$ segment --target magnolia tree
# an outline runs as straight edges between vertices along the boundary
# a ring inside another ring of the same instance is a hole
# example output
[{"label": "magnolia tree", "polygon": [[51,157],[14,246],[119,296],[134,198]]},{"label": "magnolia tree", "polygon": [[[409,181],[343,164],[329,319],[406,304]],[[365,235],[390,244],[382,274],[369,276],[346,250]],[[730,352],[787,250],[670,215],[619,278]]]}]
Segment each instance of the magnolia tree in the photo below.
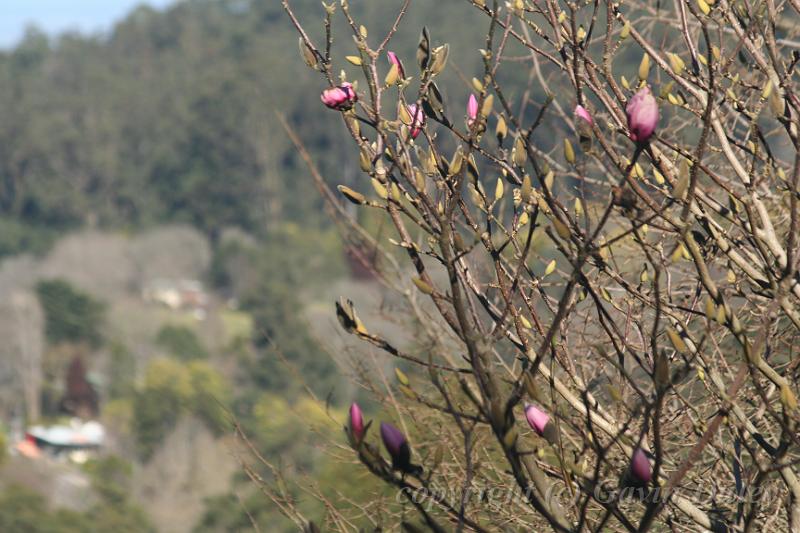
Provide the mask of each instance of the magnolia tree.
[{"label": "magnolia tree", "polygon": [[[416,57],[401,57],[389,50],[411,0],[401,2],[388,34],[372,37],[346,0],[325,6],[324,39],[317,43],[286,0],[283,5],[299,35],[301,55],[326,85],[317,104],[340,113],[363,174],[359,181],[332,194],[316,171],[312,172],[349,244],[374,264],[376,277],[405,300],[394,316],[404,315],[415,342],[400,347],[361,318],[347,298],[336,305],[343,329],[413,369],[396,373],[396,382],[363,379],[387,413],[373,423],[353,404],[338,453],[394,490],[397,504],[381,511],[381,501],[349,502],[347,512],[329,500],[324,524],[309,522],[287,498],[281,508],[305,529],[353,531],[370,523],[372,528],[447,531],[800,531],[795,338],[800,332],[798,99],[793,83],[800,45],[800,0],[681,0],[654,2],[523,0],[464,0],[463,7],[484,16],[474,44],[483,67],[445,98],[437,81],[448,66],[449,47],[422,27]],[[379,214],[394,228],[392,239],[374,237],[342,206],[343,199]],[[332,56],[332,20],[343,16],[354,42],[352,56]],[[524,68],[529,86],[505,87],[503,73]],[[345,79],[342,60],[361,68],[357,79]]]}]

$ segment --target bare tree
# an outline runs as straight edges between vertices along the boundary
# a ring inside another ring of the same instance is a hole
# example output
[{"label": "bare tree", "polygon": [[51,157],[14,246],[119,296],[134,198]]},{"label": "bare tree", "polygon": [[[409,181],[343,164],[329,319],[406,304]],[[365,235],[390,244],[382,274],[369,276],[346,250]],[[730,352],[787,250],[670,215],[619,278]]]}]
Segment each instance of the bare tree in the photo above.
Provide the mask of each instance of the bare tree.
[{"label": "bare tree", "polygon": [[[346,238],[366,251],[381,250],[380,280],[406,297],[406,316],[419,326],[416,352],[407,352],[386,340],[344,300],[337,308],[344,329],[417,369],[409,376],[399,371],[395,388],[380,376],[363,380],[401,429],[382,424],[381,435],[392,462],[380,455],[376,433],[351,414],[350,449],[371,473],[398,489],[401,507],[376,519],[374,503],[362,503],[360,516],[347,516],[330,502],[325,528],[353,532],[357,520],[413,530],[413,514],[430,530],[683,531],[800,531],[795,340],[800,329],[798,255],[800,158],[799,103],[793,80],[799,56],[800,2],[680,0],[672,2],[465,0],[462,6],[485,15],[484,34],[474,39],[484,64],[456,101],[444,102],[436,77],[446,68],[449,49],[423,29],[415,60],[385,56],[410,2],[404,0],[387,35],[371,36],[347,1],[325,5],[325,42],[313,42],[286,0],[283,6],[299,34],[302,58],[329,82],[322,103],[340,112],[364,174],[363,187],[338,187],[345,198],[362,209],[379,210],[394,227],[389,250],[355,222],[335,199],[291,129],[287,126]],[[331,57],[331,20],[342,16],[356,46],[346,60],[362,69],[358,80],[335,79],[340,58]],[[530,84],[513,98],[502,81],[506,70],[528,68]],[[289,501],[281,500],[282,509],[302,527],[315,530]],[[403,256],[415,272],[410,280],[402,264]],[[620,57],[637,57],[628,71]]]},{"label": "bare tree", "polygon": [[10,302],[10,308],[13,318],[13,334],[7,339],[13,351],[12,358],[15,362],[16,371],[20,379],[25,408],[26,418],[29,423],[37,421],[41,414],[42,360],[44,348],[44,316],[37,298],[30,292],[16,292],[11,295]]}]

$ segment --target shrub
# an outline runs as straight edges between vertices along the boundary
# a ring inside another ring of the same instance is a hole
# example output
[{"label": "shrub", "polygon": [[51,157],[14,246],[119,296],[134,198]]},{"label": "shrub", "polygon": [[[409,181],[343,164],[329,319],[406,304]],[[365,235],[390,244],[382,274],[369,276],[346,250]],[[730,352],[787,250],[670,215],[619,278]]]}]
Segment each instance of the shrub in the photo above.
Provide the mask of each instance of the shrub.
[{"label": "shrub", "polygon": [[99,346],[102,341],[102,329],[105,317],[105,305],[83,292],[77,289],[65,280],[55,279],[42,281],[37,284],[36,290],[46,318],[45,330],[47,339],[50,344],[57,344],[63,342],[86,342],[93,346]]},{"label": "shrub", "polygon": [[156,343],[173,355],[182,360],[203,359],[208,357],[208,353],[200,340],[194,331],[188,327],[179,325],[171,325],[169,324],[162,327],[158,332],[156,338]]}]

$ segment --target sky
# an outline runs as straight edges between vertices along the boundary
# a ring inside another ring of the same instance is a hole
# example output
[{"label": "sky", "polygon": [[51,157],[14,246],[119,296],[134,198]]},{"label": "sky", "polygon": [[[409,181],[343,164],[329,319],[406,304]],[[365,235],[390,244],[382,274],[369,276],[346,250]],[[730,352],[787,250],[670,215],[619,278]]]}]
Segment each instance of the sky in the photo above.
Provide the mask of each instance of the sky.
[{"label": "sky", "polygon": [[0,48],[7,49],[17,44],[23,36],[27,25],[34,24],[49,34],[56,34],[69,30],[79,30],[87,33],[102,32],[111,28],[115,22],[122,18],[138,5],[145,4],[155,7],[164,7],[175,2],[172,0],[0,0]]}]

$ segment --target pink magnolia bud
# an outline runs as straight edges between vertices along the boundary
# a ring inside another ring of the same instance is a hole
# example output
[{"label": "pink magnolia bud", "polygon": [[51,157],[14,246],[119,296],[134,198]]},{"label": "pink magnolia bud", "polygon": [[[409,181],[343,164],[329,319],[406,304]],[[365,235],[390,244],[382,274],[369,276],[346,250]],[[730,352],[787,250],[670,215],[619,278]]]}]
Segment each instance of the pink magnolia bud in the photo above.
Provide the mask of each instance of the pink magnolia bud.
[{"label": "pink magnolia bud", "polygon": [[646,484],[650,482],[652,478],[652,472],[650,462],[645,452],[640,448],[636,448],[632,456],[630,467],[631,474],[635,480],[643,484]]},{"label": "pink magnolia bud", "polygon": [[546,413],[532,404],[528,404],[525,408],[525,412],[526,418],[531,428],[540,436],[544,436],[546,427],[550,418]]},{"label": "pink magnolia bud", "polygon": [[582,120],[590,126],[593,124],[593,120],[588,110],[581,105],[577,105],[574,112],[576,118]]},{"label": "pink magnolia bud", "polygon": [[412,118],[410,126],[411,130],[411,134],[412,138],[416,138],[421,131],[425,123],[426,118],[424,113],[421,107],[419,107],[415,104],[410,104],[406,106],[409,113]]},{"label": "pink magnolia bud", "polygon": [[656,128],[659,118],[658,105],[648,86],[643,86],[629,101],[626,108],[628,127],[631,139],[639,143],[644,143],[651,137]]},{"label": "pink magnolia bud", "polygon": [[349,422],[351,435],[356,442],[360,442],[362,440],[364,432],[364,425],[362,412],[358,404],[354,402],[351,406],[349,412]]},{"label": "pink magnolia bud", "polygon": [[477,117],[478,111],[478,102],[474,94],[470,94],[467,107],[467,124],[471,127]]},{"label": "pink magnolia bud", "polygon": [[404,70],[401,62],[395,53],[389,50],[387,53],[389,60],[392,64],[397,66],[398,74],[401,79],[406,77],[404,75]]},{"label": "pink magnolia bud", "polygon": [[349,82],[345,82],[337,87],[331,87],[323,90],[320,98],[324,105],[332,109],[343,111],[351,108],[358,99],[356,94]]}]

